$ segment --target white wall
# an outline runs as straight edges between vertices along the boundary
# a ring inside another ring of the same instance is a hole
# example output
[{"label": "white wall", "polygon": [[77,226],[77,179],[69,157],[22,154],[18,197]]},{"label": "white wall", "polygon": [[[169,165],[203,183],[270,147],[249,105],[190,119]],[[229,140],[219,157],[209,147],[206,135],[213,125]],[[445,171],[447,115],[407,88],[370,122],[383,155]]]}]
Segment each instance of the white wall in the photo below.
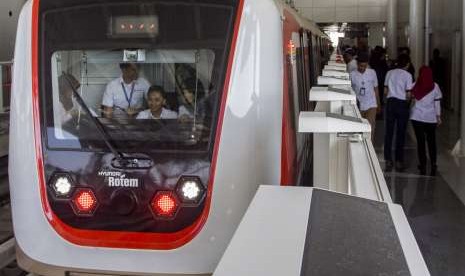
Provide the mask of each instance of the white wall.
[{"label": "white wall", "polygon": [[[441,56],[446,59],[447,63],[446,73],[447,77],[447,84],[443,92],[444,96],[443,104],[448,108],[459,111],[460,83],[461,77],[460,73],[461,65],[461,61],[459,57],[453,57],[453,51],[456,32],[460,32],[463,17],[462,12],[462,0],[431,0],[431,25],[432,29],[431,42],[431,50],[430,57],[434,48],[438,48],[441,52]],[[463,52],[465,48],[462,43],[462,47],[456,47],[458,52]],[[455,66],[459,71],[453,70]]]},{"label": "white wall", "polygon": [[347,22],[385,22],[387,13],[386,7],[388,0],[295,0],[295,6],[304,16],[318,23]]},{"label": "white wall", "polygon": [[408,34],[409,18],[409,14],[410,8],[409,10],[410,1],[408,0],[398,0],[398,33],[397,31],[398,37],[398,47],[401,47],[408,46]]},{"label": "white wall", "polygon": [[385,24],[383,23],[369,23],[368,45],[371,49],[372,49],[377,46],[383,46],[383,39],[385,36],[384,27],[385,29]]},{"label": "white wall", "polygon": [[439,48],[445,54],[450,54],[454,35],[454,33],[456,30],[460,31],[461,27],[462,13],[461,4],[462,0],[431,0],[431,9],[432,13],[431,20],[432,30],[433,32],[431,44],[431,51],[435,48]]},{"label": "white wall", "polygon": [[19,13],[26,0],[0,0],[0,61],[9,61],[13,59],[14,44],[16,35],[16,29]]}]

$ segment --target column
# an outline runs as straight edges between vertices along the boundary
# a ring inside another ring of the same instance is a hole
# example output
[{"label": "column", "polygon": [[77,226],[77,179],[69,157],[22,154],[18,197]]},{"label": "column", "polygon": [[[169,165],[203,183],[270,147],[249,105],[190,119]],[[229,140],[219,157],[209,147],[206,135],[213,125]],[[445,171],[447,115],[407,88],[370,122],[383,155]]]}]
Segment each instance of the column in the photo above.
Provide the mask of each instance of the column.
[{"label": "column", "polygon": [[398,22],[397,9],[398,1],[396,0],[388,0],[388,4],[387,27],[387,45],[389,57],[392,59],[396,59],[397,57],[397,50],[398,46],[397,41],[397,26]]},{"label": "column", "polygon": [[430,44],[430,34],[432,30],[431,25],[431,0],[426,0],[425,11],[425,39],[424,58],[424,63],[428,65],[430,61],[430,51],[431,53]]},{"label": "column", "polygon": [[411,56],[412,62],[416,70],[416,74],[418,74],[419,68],[424,64],[425,32],[425,0],[410,0],[410,11],[409,44],[411,51]]}]

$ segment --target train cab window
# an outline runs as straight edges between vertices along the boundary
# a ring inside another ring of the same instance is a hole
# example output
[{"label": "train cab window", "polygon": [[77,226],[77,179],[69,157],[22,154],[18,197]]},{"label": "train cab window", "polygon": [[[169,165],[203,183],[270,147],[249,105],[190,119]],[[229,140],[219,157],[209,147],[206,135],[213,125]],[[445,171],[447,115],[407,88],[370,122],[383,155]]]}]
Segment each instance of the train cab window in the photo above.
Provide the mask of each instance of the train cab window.
[{"label": "train cab window", "polygon": [[[212,111],[209,104],[210,91],[206,91],[205,87],[210,87],[213,63],[215,58],[214,52],[208,49],[182,50],[124,49],[120,50],[89,50],[57,51],[51,57],[52,94],[52,119],[49,128],[49,145],[75,146],[84,147],[85,143],[92,145],[91,140],[102,140],[97,124],[102,126],[114,143],[129,145],[156,141],[166,146],[166,142],[182,145],[208,143]],[[108,115],[106,107],[110,107],[113,111]]]},{"label": "train cab window", "polygon": [[[109,140],[118,149],[125,152],[169,151],[173,150],[211,152],[219,107],[220,92],[225,75],[225,66],[232,29],[233,11],[231,4],[217,4],[208,0],[174,4],[169,1],[130,1],[117,3],[106,1],[96,5],[84,5],[74,8],[61,9],[55,6],[45,13],[41,36],[41,58],[45,64],[41,68],[41,97],[46,144],[49,149],[105,151]],[[132,71],[133,79],[125,80],[125,70]],[[157,91],[149,93],[150,88]]]}]

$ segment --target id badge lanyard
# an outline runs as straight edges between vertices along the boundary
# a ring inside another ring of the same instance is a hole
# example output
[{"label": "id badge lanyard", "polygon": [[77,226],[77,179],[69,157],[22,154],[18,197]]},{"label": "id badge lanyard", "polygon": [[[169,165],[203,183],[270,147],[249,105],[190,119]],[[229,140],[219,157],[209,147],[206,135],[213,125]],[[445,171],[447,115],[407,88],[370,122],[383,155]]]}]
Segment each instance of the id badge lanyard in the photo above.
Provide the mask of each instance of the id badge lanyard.
[{"label": "id badge lanyard", "polygon": [[365,83],[364,79],[362,82],[362,86],[359,91],[359,95],[363,97],[364,97],[366,93]]},{"label": "id badge lanyard", "polygon": [[129,96],[128,97],[127,92],[123,83],[121,83],[122,88],[127,102],[128,102],[128,109],[131,108],[131,104],[134,90],[135,86],[135,83],[133,82],[131,87],[131,91]]}]

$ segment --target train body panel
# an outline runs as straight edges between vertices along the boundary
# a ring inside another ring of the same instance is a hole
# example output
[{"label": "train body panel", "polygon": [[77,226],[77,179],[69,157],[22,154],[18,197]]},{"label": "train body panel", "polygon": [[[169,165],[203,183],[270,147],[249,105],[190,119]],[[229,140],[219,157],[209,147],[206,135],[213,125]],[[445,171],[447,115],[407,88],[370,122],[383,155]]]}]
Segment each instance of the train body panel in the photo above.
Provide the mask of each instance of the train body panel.
[{"label": "train body panel", "polygon": [[80,245],[68,240],[55,230],[53,222],[56,218],[47,201],[41,198],[40,184],[44,173],[39,171],[38,160],[44,161],[38,152],[41,142],[36,140],[34,120],[38,113],[34,115],[32,63],[33,42],[31,38],[34,25],[32,17],[34,4],[32,0],[25,5],[19,22],[16,46],[16,59],[13,86],[14,91],[12,100],[10,162],[11,196],[16,238],[20,253],[17,261],[27,269],[40,274],[61,275],[68,271],[78,271],[125,274],[207,274],[213,272],[259,185],[264,184],[278,184],[282,182],[281,162],[284,112],[288,110],[283,104],[284,71],[287,57],[282,53],[286,43],[283,38],[282,6],[273,1],[244,0],[239,25],[234,54],[226,93],[217,136],[216,160],[213,160],[212,171],[211,201],[207,219],[196,235],[180,246],[168,250],[100,247],[98,243],[92,246]]}]

